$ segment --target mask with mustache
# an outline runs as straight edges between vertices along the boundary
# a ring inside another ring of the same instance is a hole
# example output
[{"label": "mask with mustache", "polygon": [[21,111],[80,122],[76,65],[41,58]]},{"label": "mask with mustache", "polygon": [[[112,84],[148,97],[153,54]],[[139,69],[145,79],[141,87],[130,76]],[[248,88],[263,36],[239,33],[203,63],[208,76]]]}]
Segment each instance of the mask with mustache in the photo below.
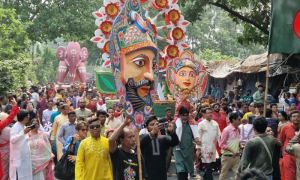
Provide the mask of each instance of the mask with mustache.
[{"label": "mask with mustache", "polygon": [[150,90],[152,90],[154,87],[154,82],[151,82],[145,79],[141,81],[137,82],[135,82],[131,77],[126,84],[126,89],[129,101],[130,101],[133,107],[136,111],[142,111],[145,106],[146,106],[149,101],[150,97],[150,93],[147,95],[143,97],[140,97],[137,92],[137,89],[142,86],[146,86],[144,85],[150,86]]}]

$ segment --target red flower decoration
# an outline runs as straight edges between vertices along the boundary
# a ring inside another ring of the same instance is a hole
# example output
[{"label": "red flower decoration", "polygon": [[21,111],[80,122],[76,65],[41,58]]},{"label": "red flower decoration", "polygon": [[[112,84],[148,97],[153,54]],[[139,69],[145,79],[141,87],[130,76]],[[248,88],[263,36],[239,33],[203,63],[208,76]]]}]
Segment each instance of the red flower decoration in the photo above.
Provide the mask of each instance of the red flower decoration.
[{"label": "red flower decoration", "polygon": [[169,20],[174,23],[176,24],[180,19],[181,15],[179,11],[175,9],[173,9],[169,11],[168,16]]},{"label": "red flower decoration", "polygon": [[166,8],[168,5],[168,0],[155,0],[155,3],[157,7],[162,8]]},{"label": "red flower decoration", "polygon": [[116,3],[110,3],[105,7],[105,11],[107,15],[113,18],[114,18],[118,15],[119,9],[119,8]]},{"label": "red flower decoration", "polygon": [[174,58],[178,56],[179,52],[179,50],[177,46],[175,45],[169,45],[167,48],[167,54],[170,58]]},{"label": "red flower decoration", "polygon": [[104,53],[108,53],[109,55],[109,41],[107,41],[102,49],[103,54]]},{"label": "red flower decoration", "polygon": [[109,34],[110,34],[112,26],[112,22],[108,21],[103,21],[98,28],[102,31],[102,33],[106,35]]},{"label": "red flower decoration", "polygon": [[172,35],[173,39],[177,41],[182,39],[184,36],[184,31],[179,27],[177,27],[172,30]]},{"label": "red flower decoration", "polygon": [[164,70],[166,68],[167,64],[167,60],[165,58],[161,57],[160,56],[159,63],[159,70]]}]

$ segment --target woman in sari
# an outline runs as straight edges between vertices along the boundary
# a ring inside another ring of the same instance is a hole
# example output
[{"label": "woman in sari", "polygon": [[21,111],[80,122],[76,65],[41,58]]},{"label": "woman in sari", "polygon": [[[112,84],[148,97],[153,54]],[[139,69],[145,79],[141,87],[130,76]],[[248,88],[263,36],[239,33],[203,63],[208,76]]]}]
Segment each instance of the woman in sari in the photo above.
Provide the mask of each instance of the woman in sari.
[{"label": "woman in sari", "polygon": [[[2,180],[8,180],[9,178],[9,168],[10,150],[10,129],[12,129],[8,126],[14,119],[14,118],[18,111],[15,101],[13,101],[12,104],[14,105],[13,109],[10,110],[4,113],[0,113],[0,121],[3,123],[5,123],[5,121],[10,121],[0,127],[1,132],[0,133],[0,143],[1,161],[2,165],[1,166],[3,170],[3,175],[1,171],[0,174],[0,180],[2,177]],[[10,117],[8,114],[10,114],[11,113]]]},{"label": "woman in sari", "polygon": [[39,121],[37,119],[33,119],[30,123],[31,125],[35,125],[35,128],[30,131],[29,136],[29,144],[31,156],[32,163],[33,179],[34,180],[53,180],[52,162],[54,157],[51,150],[51,146],[46,134],[42,133],[44,132],[39,132],[38,129],[40,125]]}]

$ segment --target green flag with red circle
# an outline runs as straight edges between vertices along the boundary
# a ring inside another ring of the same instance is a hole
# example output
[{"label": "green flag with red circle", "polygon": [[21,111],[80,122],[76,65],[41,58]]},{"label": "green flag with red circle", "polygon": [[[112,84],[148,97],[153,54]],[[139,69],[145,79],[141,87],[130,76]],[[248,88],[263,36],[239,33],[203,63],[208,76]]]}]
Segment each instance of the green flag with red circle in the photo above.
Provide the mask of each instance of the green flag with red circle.
[{"label": "green flag with red circle", "polygon": [[296,54],[300,53],[300,0],[272,0],[271,21],[269,36],[269,47],[268,54],[277,53],[281,53]]}]

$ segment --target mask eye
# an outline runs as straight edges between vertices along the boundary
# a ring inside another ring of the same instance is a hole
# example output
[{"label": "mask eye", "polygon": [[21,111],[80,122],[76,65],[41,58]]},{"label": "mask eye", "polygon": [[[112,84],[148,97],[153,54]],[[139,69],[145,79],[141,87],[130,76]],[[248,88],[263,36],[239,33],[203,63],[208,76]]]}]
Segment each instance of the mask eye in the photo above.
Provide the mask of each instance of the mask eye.
[{"label": "mask eye", "polygon": [[152,63],[152,68],[155,69],[156,65],[156,61],[154,59]]},{"label": "mask eye", "polygon": [[197,75],[193,72],[190,72],[190,77],[195,77]]},{"label": "mask eye", "polygon": [[184,71],[182,71],[178,73],[180,74],[178,75],[182,76],[186,76],[186,72]]},{"label": "mask eye", "polygon": [[144,58],[140,57],[136,58],[131,61],[136,65],[140,67],[141,67],[145,66],[145,62]]}]

